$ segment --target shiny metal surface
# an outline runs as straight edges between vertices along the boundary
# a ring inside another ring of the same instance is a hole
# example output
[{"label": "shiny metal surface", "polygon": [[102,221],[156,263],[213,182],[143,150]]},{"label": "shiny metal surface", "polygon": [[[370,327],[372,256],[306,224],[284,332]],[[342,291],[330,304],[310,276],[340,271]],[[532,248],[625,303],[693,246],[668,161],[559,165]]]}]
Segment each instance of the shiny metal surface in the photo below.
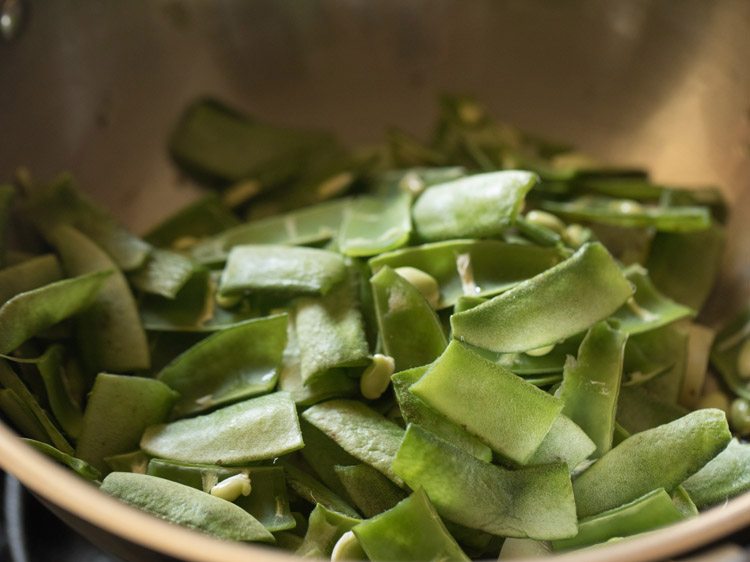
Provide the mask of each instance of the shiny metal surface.
[{"label": "shiny metal surface", "polygon": [[[142,230],[196,194],[195,188],[179,177],[166,156],[165,140],[176,117],[187,102],[204,93],[216,95],[272,122],[318,127],[335,131],[352,143],[378,141],[389,123],[423,135],[429,132],[439,92],[465,92],[477,95],[499,117],[521,127],[572,142],[606,160],[649,167],[657,180],[687,185],[719,184],[733,204],[726,272],[713,308],[727,311],[750,296],[750,70],[750,2],[742,0],[623,1],[449,0],[367,0],[248,1],[154,0],[147,2],[30,1],[26,24],[17,39],[0,44],[0,178],[7,178],[21,164],[43,179],[69,168],[85,187],[135,229]],[[676,552],[693,541],[686,531],[680,538],[647,540],[639,558]],[[0,463],[14,473],[37,457],[24,457],[0,432]],[[750,502],[744,497],[733,518],[737,526],[750,522]],[[631,552],[616,545],[606,558],[633,559]]]}]

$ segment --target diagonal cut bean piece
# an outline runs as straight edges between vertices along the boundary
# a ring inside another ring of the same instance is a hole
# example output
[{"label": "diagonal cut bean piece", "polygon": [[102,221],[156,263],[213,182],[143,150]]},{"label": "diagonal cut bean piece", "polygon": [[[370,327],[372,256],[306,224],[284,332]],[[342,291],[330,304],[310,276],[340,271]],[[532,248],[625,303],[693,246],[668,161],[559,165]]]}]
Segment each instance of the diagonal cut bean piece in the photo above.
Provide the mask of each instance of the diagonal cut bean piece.
[{"label": "diagonal cut bean piece", "polygon": [[6,267],[0,271],[0,306],[17,294],[38,288],[61,280],[63,275],[59,260],[52,253],[35,257],[16,265]]},{"label": "diagonal cut bean piece", "polygon": [[129,275],[129,280],[133,287],[147,293],[154,294],[173,299],[192,276],[195,270],[193,262],[188,258],[178,253],[155,248],[141,268]]},{"label": "diagonal cut bean piece", "polygon": [[682,485],[698,508],[702,509],[722,503],[750,489],[750,445],[733,439],[726,448],[697,472],[684,481]]},{"label": "diagonal cut bean piece", "polygon": [[411,233],[411,217],[410,213],[412,197],[409,193],[403,192],[390,195],[377,197],[365,195],[355,199],[341,226],[338,238],[339,250],[345,255],[353,257],[363,257],[376,255],[387,251],[391,251],[405,245],[408,241]]}]

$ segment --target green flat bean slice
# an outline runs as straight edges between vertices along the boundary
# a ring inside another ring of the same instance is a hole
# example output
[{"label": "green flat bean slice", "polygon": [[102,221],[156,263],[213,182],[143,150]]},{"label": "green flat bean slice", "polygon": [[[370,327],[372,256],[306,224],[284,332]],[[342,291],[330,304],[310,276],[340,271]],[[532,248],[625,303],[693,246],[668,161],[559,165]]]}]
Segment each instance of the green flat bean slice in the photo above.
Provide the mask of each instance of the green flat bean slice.
[{"label": "green flat bean slice", "polygon": [[289,508],[284,471],[282,467],[255,467],[227,468],[214,465],[188,465],[152,458],[148,464],[147,474],[180,483],[209,493],[214,485],[232,476],[243,473],[248,475],[251,485],[251,492],[248,496],[241,495],[232,502],[252,515],[267,529],[272,532],[287,530],[295,527],[296,523]]},{"label": "green flat bean slice", "polygon": [[18,395],[15,391],[9,388],[0,388],[0,410],[5,416],[8,421],[23,435],[29,436],[35,440],[44,441],[49,439],[44,427],[35,417],[34,413]]},{"label": "green flat bean slice", "polygon": [[627,269],[625,275],[635,288],[635,292],[632,298],[616,312],[611,317],[619,323],[619,329],[629,334],[636,334],[655,329],[680,319],[695,315],[694,311],[665,297],[658,292],[649,278],[647,273],[641,266],[634,266]]},{"label": "green flat bean slice", "polygon": [[342,449],[339,445],[318,429],[303,418],[299,421],[305,446],[301,451],[302,456],[322,482],[337,494],[351,503],[351,498],[337,473],[336,467],[340,465],[354,465],[360,462]]},{"label": "green flat bean slice", "polygon": [[159,295],[173,300],[193,274],[195,270],[195,266],[189,258],[177,253],[161,249],[155,249],[141,268],[133,272],[129,277],[129,281],[135,288],[147,293]]},{"label": "green flat bean slice", "polygon": [[359,518],[353,518],[338,512],[330,510],[318,503],[311,513],[309,519],[309,526],[302,543],[296,554],[303,557],[318,558],[330,558],[333,552],[334,546],[343,535],[361,522]]},{"label": "green flat bean slice", "polygon": [[681,514],[686,518],[687,518],[699,515],[699,510],[688,493],[682,485],[679,485],[673,492],[671,496],[672,502]]},{"label": "green flat bean slice", "polygon": [[104,492],[135,507],[167,521],[227,540],[267,542],[274,543],[273,535],[267,530],[250,514],[233,503],[178,483],[148,475],[120,472],[112,472],[104,480],[100,488]]},{"label": "green flat bean slice", "polygon": [[580,475],[573,483],[579,518],[597,514],[632,501],[654,489],[663,488],[670,492],[686,479],[699,470],[727,446],[731,438],[725,415],[722,411],[714,409],[697,410],[674,421],[633,435],[611,450]]},{"label": "green flat bean slice", "polygon": [[359,518],[357,511],[338,495],[301,468],[290,459],[285,459],[280,461],[281,466],[284,468],[289,488],[300,497],[312,505],[320,504],[328,509],[352,518]]},{"label": "green flat bean slice", "polygon": [[747,342],[750,341],[750,307],[746,307],[724,327],[720,330],[716,337],[716,341],[712,349],[710,359],[712,364],[729,388],[737,395],[750,400],[750,365],[746,365],[746,359],[742,359],[742,365],[739,364],[743,356],[742,350],[748,346]]},{"label": "green flat bean slice", "polygon": [[662,330],[668,333],[660,335],[666,352],[668,348],[672,353],[674,364],[663,373],[644,382],[640,386],[646,391],[662,400],[677,405],[683,390],[688,356],[689,338],[687,332],[672,326],[665,326]]},{"label": "green flat bean slice", "polygon": [[8,261],[7,257],[8,252],[7,243],[7,225],[11,210],[12,205],[16,195],[16,188],[12,185],[4,184],[0,186],[0,268],[5,267]]},{"label": "green flat bean slice", "polygon": [[94,466],[102,472],[107,472],[107,467],[103,457],[129,452],[137,448],[142,433],[148,427],[165,420],[178,395],[162,382],[147,378],[100,373],[96,378],[84,414],[82,429],[76,448],[76,455]]},{"label": "green flat bean slice", "polygon": [[541,205],[543,209],[575,221],[588,221],[627,227],[652,227],[659,231],[672,232],[688,232],[704,230],[710,227],[711,221],[711,216],[708,208],[696,206],[670,207],[659,207],[642,205],[628,200],[622,200],[591,196],[585,196],[573,201],[562,203],[550,201],[543,201]]},{"label": "green flat bean slice", "polygon": [[254,396],[271,392],[275,387],[278,380],[278,370],[286,343],[287,323],[287,314],[282,314],[245,322],[218,332],[201,341],[180,355],[158,373],[157,378],[180,394],[171,413],[173,418],[183,417]]},{"label": "green flat bean slice", "polygon": [[551,556],[550,548],[547,543],[531,539],[507,538],[503,542],[501,551],[498,560],[509,560],[536,559]]},{"label": "green flat bean slice", "polygon": [[719,272],[726,237],[724,228],[714,223],[706,230],[688,233],[657,233],[651,243],[649,255],[645,265],[655,286],[667,296],[695,310],[700,310],[711,292]]},{"label": "green flat bean slice", "polygon": [[605,248],[596,242],[585,245],[568,259],[479,306],[451,317],[454,338],[476,346],[498,352],[526,351],[548,345],[576,334],[613,313],[632,295],[633,289]]},{"label": "green flat bean slice", "polygon": [[371,465],[399,486],[403,483],[391,467],[394,458],[403,436],[403,430],[395,424],[360,402],[345,400],[332,400],[314,405],[302,413],[302,417],[335,441],[348,453],[365,464]]},{"label": "green flat bean slice", "polygon": [[651,182],[647,177],[631,176],[611,176],[597,177],[581,177],[572,182],[574,190],[619,199],[629,199],[639,201],[658,201],[664,192],[665,187]]},{"label": "green flat bean slice", "polygon": [[294,296],[302,294],[325,294],[346,277],[346,267],[343,257],[332,252],[311,248],[292,247],[276,245],[244,245],[234,247],[230,252],[220,281],[219,292],[223,295],[241,294],[246,291],[267,292],[283,295]]},{"label": "green flat bean slice", "polygon": [[687,414],[688,410],[676,404],[664,400],[640,387],[623,387],[620,392],[616,416],[617,422],[626,431],[631,434],[638,433],[673,421]]},{"label": "green flat bean slice", "polygon": [[539,466],[510,471],[479,460],[417,426],[409,425],[392,467],[412,489],[423,488],[441,515],[447,519],[465,526],[508,537],[527,537],[547,540],[574,536],[577,530],[573,494],[567,467],[563,464]]},{"label": "green flat bean slice", "polygon": [[464,427],[451,421],[432,408],[425,402],[409,391],[409,387],[420,379],[430,367],[426,365],[395,373],[391,378],[402,417],[407,424],[411,423],[420,426],[462,449],[479,459],[488,462],[492,461],[492,450],[477,437],[468,432]]},{"label": "green flat bean slice", "polygon": [[104,457],[104,461],[111,472],[130,472],[142,474],[146,474],[149,462],[151,461],[150,457],[139,450],[130,452]]},{"label": "green flat bean slice", "polygon": [[577,359],[568,358],[563,375],[563,381],[558,394],[563,403],[562,412],[583,429],[596,445],[595,457],[600,457],[611,449],[613,436],[616,410],[622,374],[624,349],[627,339],[627,334],[611,327],[605,322],[600,322],[590,329],[581,344]]},{"label": "green flat bean slice", "polygon": [[297,299],[294,309],[294,321],[298,346],[300,353],[300,366],[302,379],[308,384],[317,379],[327,378],[333,369],[349,367],[363,367],[368,363],[369,349],[361,313],[358,304],[352,279],[348,276],[324,296],[316,298],[310,297]]},{"label": "green flat bean slice", "polygon": [[8,266],[0,271],[0,305],[20,293],[39,288],[52,283],[59,281],[64,277],[58,260],[53,254],[47,254],[29,259],[16,265]]},{"label": "green flat bean slice", "polygon": [[101,472],[88,463],[80,459],[65,453],[46,443],[32,439],[23,438],[22,440],[33,448],[51,458],[57,462],[70,468],[76,473],[82,477],[90,481],[95,482],[101,479]]},{"label": "green flat bean slice", "polygon": [[429,561],[444,560],[469,560],[446,528],[424,491],[420,489],[386,512],[360,523],[354,527],[353,531],[371,562],[389,562],[395,560]]},{"label": "green flat bean slice", "polygon": [[8,354],[16,349],[27,340],[60,322],[85,310],[94,303],[112,271],[99,271],[52,283],[17,295],[9,300],[0,307],[0,354]]},{"label": "green flat bean slice", "polygon": [[384,265],[370,280],[375,302],[375,307],[380,336],[385,353],[394,359],[396,370],[402,370],[424,365],[431,362],[441,354],[448,344],[441,324],[435,312],[419,290],[389,267]]},{"label": "green flat bean slice", "polygon": [[638,386],[670,370],[680,362],[679,358],[685,347],[685,339],[676,328],[670,325],[629,337],[625,349],[623,368],[623,386]]},{"label": "green flat bean slice", "polygon": [[334,467],[336,475],[359,511],[367,517],[373,517],[393,507],[406,497],[406,493],[395,485],[378,471],[370,466],[362,464],[347,466],[338,465]]},{"label": "green flat bean slice", "polygon": [[342,223],[338,238],[338,244],[341,252],[345,255],[355,257],[370,256],[393,250],[405,245],[408,241],[411,233],[411,217],[410,213],[412,197],[407,191],[391,195],[378,197],[372,196],[362,196],[354,200],[349,212]]},{"label": "green flat bean slice", "polygon": [[73,182],[69,175],[63,175],[51,185],[27,199],[24,206],[24,212],[40,230],[46,234],[62,225],[67,225],[79,231],[107,253],[122,271],[131,271],[141,267],[151,252],[151,246],[133,235],[115,221],[110,215],[82,193]]},{"label": "green flat bean slice", "polygon": [[386,265],[393,269],[410,266],[425,272],[437,280],[440,288],[439,309],[453,306],[461,296],[486,296],[498,294],[511,288],[521,282],[537,275],[560,262],[563,256],[559,250],[528,245],[512,244],[495,240],[450,240],[401,249],[371,258],[368,262],[373,274]]},{"label": "green flat bean slice", "polygon": [[465,311],[475,307],[487,301],[487,299],[483,297],[472,296],[462,295],[457,298],[454,307],[454,312],[456,313]]},{"label": "green flat bean slice", "polygon": [[106,253],[82,233],[64,224],[48,232],[47,237],[59,252],[65,271],[70,274],[77,275],[98,271],[109,270],[115,271],[106,281],[91,307],[80,315],[76,321],[77,338],[84,364],[89,372],[95,373],[103,371],[124,372],[149,369],[150,357],[145,332],[141,325],[136,303],[125,278]]},{"label": "green flat bean slice", "polygon": [[465,237],[491,237],[500,235],[515,219],[519,212],[526,194],[538,180],[538,176],[531,172],[513,170],[474,175],[431,187],[426,190],[415,203],[412,212],[416,233],[422,240],[431,241]]},{"label": "green flat bean slice", "polygon": [[176,421],[168,424],[151,426],[145,431],[141,440],[141,450],[152,456],[181,462],[235,466],[255,461],[275,458],[298,449],[304,445],[294,404],[289,394],[284,392],[278,392],[244,401],[198,417]]},{"label": "green flat bean slice", "polygon": [[552,425],[549,431],[537,449],[530,458],[527,464],[531,466],[561,463],[565,463],[571,472],[584,461],[590,457],[596,449],[596,445],[586,433],[575,422],[561,413]]},{"label": "green flat bean slice", "polygon": [[222,232],[238,225],[239,221],[229,209],[224,205],[216,194],[211,193],[204,196],[174,213],[152,228],[144,237],[146,241],[158,247],[176,249],[209,236]]},{"label": "green flat bean slice", "polygon": [[670,496],[663,488],[659,488],[629,503],[580,521],[578,535],[568,539],[552,541],[552,547],[555,551],[575,549],[604,542],[615,537],[624,537],[656,529],[682,520],[684,516],[675,506]]},{"label": "green flat bean slice", "polygon": [[562,402],[521,379],[505,369],[485,359],[462,344],[454,340],[421,378],[410,387],[410,391],[446,417],[478,437],[504,458],[518,464],[525,464],[546,436],[563,406]]},{"label": "green flat bean slice", "polygon": [[697,507],[701,509],[722,503],[750,489],[750,445],[733,439],[726,448],[697,472],[683,482],[683,486]]}]

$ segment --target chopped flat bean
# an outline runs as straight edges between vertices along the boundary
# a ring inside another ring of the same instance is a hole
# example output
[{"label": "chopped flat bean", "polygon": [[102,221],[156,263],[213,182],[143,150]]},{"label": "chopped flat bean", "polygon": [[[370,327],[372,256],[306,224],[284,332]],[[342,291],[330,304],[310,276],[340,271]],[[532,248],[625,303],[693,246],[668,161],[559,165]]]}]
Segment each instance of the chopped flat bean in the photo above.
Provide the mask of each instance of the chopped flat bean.
[{"label": "chopped flat bean", "polygon": [[129,277],[129,281],[135,288],[145,292],[173,299],[184,286],[195,271],[195,267],[192,261],[180,254],[162,249],[155,249],[141,268],[133,272]]},{"label": "chopped flat bean", "polygon": [[37,419],[34,413],[18,395],[15,391],[9,388],[0,388],[0,411],[5,415],[5,420],[9,422],[23,435],[39,441],[47,441],[49,438],[44,427]]},{"label": "chopped flat bean", "polygon": [[687,518],[699,515],[699,510],[682,484],[675,489],[671,495],[672,502],[681,514],[686,518]]},{"label": "chopped flat bean", "polygon": [[362,521],[328,509],[318,503],[309,517],[309,526],[302,544],[296,554],[303,557],[320,558],[331,557],[335,546],[343,535]]},{"label": "chopped flat bean", "polygon": [[23,439],[28,445],[56,461],[70,468],[79,475],[84,478],[91,481],[97,481],[101,479],[101,472],[88,463],[80,459],[65,453],[46,443],[30,439]]},{"label": "chopped flat bean", "polygon": [[750,445],[733,439],[726,448],[710,461],[702,468],[683,482],[683,487],[698,507],[702,509],[722,503],[750,489]]},{"label": "chopped flat bean", "polygon": [[560,463],[565,463],[571,472],[579,465],[593,454],[596,449],[596,445],[579,426],[561,413],[552,425],[544,439],[529,460],[527,464],[531,466]]},{"label": "chopped flat bean", "polygon": [[370,466],[363,464],[348,466],[335,466],[335,473],[343,485],[348,495],[360,511],[367,517],[372,517],[393,507],[406,496],[405,492],[396,486],[378,471]]},{"label": "chopped flat bean", "polygon": [[671,422],[687,414],[688,410],[676,404],[664,400],[638,387],[623,387],[620,392],[616,417],[619,424],[629,433],[633,434]]},{"label": "chopped flat bean", "polygon": [[337,475],[336,466],[341,465],[354,465],[360,462],[341,448],[336,442],[303,418],[299,421],[305,446],[301,451],[301,455],[322,482],[337,494],[351,503],[352,498],[348,495],[347,490]]},{"label": "chopped flat bean", "polygon": [[747,307],[718,332],[716,340],[711,352],[711,363],[719,373],[726,384],[734,393],[743,398],[750,399],[750,379],[747,375],[750,371],[747,349],[750,347],[747,343],[750,339],[750,307]]},{"label": "chopped flat bean", "polygon": [[297,495],[309,503],[315,505],[319,504],[330,510],[335,511],[349,517],[358,518],[359,516],[356,510],[352,507],[343,499],[296,464],[288,460],[282,460],[280,465],[284,468],[289,486]]},{"label": "chopped flat bean", "polygon": [[411,231],[411,194],[404,192],[385,197],[363,196],[355,199],[341,227],[338,238],[339,249],[345,255],[354,257],[371,256],[399,248],[408,242]]},{"label": "chopped flat bean", "polygon": [[63,275],[58,259],[53,255],[47,254],[27,260],[16,265],[6,267],[0,271],[0,306],[19,293],[36,289],[61,280]]}]

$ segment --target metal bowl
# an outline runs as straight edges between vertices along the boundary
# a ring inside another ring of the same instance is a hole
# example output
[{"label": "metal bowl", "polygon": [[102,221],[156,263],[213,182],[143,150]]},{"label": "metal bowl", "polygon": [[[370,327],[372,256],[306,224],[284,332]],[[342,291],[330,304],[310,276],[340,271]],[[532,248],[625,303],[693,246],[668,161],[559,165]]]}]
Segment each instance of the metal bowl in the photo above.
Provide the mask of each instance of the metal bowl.
[{"label": "metal bowl", "polygon": [[[351,143],[378,141],[389,123],[424,135],[436,114],[436,96],[443,92],[473,93],[500,118],[526,129],[571,142],[607,161],[646,166],[657,180],[684,185],[719,184],[732,205],[728,252],[721,284],[712,301],[715,319],[748,300],[750,287],[750,161],[750,3],[743,1],[632,1],[430,0],[320,0],[303,2],[167,0],[147,2],[0,1],[0,132],[0,177],[7,178],[22,164],[42,179],[70,169],[83,187],[138,232],[197,195],[195,187],[182,181],[166,155],[165,140],[182,107],[201,94],[213,94],[270,121],[332,130]],[[69,524],[124,558],[144,560],[148,549],[190,561],[293,560],[292,556],[263,547],[222,542],[154,519],[113,500],[31,450],[0,423],[0,466],[20,479]],[[684,523],[618,543],[564,556],[559,560],[651,560],[674,555],[710,542],[750,523],[749,493]]]}]

